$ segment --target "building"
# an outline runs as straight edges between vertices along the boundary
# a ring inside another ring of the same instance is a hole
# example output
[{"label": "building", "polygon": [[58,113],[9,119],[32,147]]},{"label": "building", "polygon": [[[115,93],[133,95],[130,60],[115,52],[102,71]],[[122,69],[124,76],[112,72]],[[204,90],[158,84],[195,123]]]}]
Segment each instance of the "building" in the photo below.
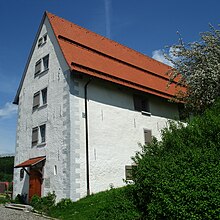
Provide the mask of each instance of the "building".
[{"label": "building", "polygon": [[177,89],[174,84],[167,90],[168,77],[166,73],[170,67],[124,46],[76,25],[50,13],[46,12],[43,17],[29,56],[14,102],[18,105],[18,119],[14,179],[14,195],[23,194],[29,200],[35,194],[42,196],[55,190],[58,202],[61,198],[70,198],[75,201],[91,193],[95,193],[107,189],[111,186],[118,187],[124,184],[123,179],[129,178],[129,170],[132,163],[131,157],[139,150],[138,143],[147,143],[151,141],[151,136],[160,137],[160,130],[166,125],[167,119],[179,119],[178,105],[168,101],[176,93]]}]

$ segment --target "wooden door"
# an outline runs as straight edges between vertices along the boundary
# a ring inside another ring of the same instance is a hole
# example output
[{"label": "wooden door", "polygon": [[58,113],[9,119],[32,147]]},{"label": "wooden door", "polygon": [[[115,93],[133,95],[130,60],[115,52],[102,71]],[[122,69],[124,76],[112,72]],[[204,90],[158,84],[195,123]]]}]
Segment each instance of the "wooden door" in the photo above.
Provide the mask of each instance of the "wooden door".
[{"label": "wooden door", "polygon": [[30,202],[33,195],[36,195],[40,197],[41,195],[41,181],[42,177],[41,173],[37,170],[30,170],[29,183],[29,202]]}]

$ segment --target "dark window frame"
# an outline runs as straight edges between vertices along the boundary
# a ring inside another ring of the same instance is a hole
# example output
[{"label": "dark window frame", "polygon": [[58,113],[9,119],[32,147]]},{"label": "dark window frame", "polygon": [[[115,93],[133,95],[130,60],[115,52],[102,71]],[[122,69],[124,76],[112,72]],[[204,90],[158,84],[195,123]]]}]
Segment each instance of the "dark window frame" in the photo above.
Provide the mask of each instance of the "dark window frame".
[{"label": "dark window frame", "polygon": [[40,105],[40,92],[39,91],[35,93],[34,92],[33,101],[33,111],[35,111]]},{"label": "dark window frame", "polygon": [[46,124],[41,125],[39,127],[40,135],[41,141],[40,139],[41,142],[39,144],[45,143],[46,141]]},{"label": "dark window frame", "polygon": [[42,105],[46,105],[47,103],[47,87],[41,90],[41,91]]},{"label": "dark window frame", "polygon": [[133,180],[132,175],[133,170],[132,172],[132,170],[138,165],[125,165],[125,179],[128,180]]},{"label": "dark window frame", "polygon": [[42,58],[43,66],[43,71],[45,71],[49,69],[49,54],[48,54]]},{"label": "dark window frame", "polygon": [[32,147],[37,145],[38,143],[39,138],[38,135],[38,127],[34,127],[33,129],[32,127]]},{"label": "dark window frame", "polygon": [[143,111],[144,112],[150,112],[150,109],[149,102],[148,98],[141,95],[134,94],[133,97],[134,106],[134,110],[141,112]]},{"label": "dark window frame", "polygon": [[41,59],[39,60],[35,63],[35,76],[37,76],[40,72],[41,74],[42,68],[41,66],[42,66],[41,62],[43,61]]}]

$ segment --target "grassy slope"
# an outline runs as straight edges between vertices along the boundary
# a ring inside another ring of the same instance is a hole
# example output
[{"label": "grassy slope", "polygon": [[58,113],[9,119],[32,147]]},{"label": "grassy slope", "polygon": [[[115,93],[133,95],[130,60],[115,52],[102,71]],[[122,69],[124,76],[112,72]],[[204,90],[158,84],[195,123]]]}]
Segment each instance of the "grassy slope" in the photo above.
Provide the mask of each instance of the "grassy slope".
[{"label": "grassy slope", "polygon": [[62,219],[69,220],[67,219],[76,220],[83,220],[102,219],[117,220],[121,219],[132,220],[139,219],[139,214],[134,204],[132,197],[131,187],[122,187],[124,188],[113,189],[104,192],[98,193],[82,199],[76,202],[69,203],[69,204],[59,203],[50,211],[50,215],[57,218]]}]

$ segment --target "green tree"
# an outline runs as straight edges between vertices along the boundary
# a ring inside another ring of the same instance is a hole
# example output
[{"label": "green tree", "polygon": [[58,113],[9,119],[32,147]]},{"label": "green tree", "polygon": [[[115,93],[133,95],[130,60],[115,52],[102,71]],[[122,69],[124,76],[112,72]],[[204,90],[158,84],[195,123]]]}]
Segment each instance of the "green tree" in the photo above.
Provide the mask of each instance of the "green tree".
[{"label": "green tree", "polygon": [[201,116],[194,117],[186,127],[182,124],[170,123],[170,126],[162,131],[162,140],[158,142],[155,138],[150,145],[143,146],[141,151],[137,153],[133,160],[138,164],[134,172],[134,185],[138,206],[143,216],[143,219],[220,219],[220,165],[219,161],[220,153],[220,102],[216,102],[210,110],[206,110]]},{"label": "green tree", "polygon": [[185,93],[181,93],[177,94],[177,100],[185,102],[189,110],[195,113],[200,113],[204,111],[207,107],[211,106],[220,95],[220,30],[215,29],[214,27],[210,25],[210,30],[207,32],[201,33],[199,41],[194,42],[186,44],[180,35],[178,44],[172,46],[169,53],[164,55],[168,60],[172,62],[173,67],[169,73],[170,77],[170,82],[172,83],[174,79],[178,79],[179,84],[187,85],[187,89]]}]

